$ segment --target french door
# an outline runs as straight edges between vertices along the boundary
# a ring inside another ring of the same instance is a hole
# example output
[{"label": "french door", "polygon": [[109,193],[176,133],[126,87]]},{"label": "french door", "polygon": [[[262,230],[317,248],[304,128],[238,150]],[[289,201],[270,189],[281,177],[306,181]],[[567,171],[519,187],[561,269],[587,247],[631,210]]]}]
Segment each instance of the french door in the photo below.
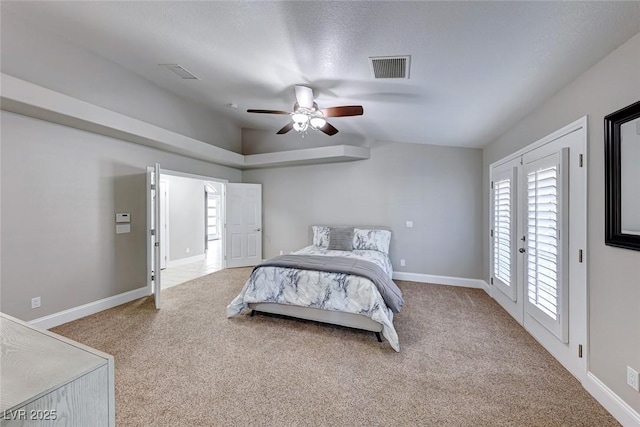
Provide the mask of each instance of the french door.
[{"label": "french door", "polygon": [[517,252],[517,236],[519,232],[517,227],[518,191],[518,170],[521,159],[516,159],[506,162],[494,168],[493,172],[492,195],[492,204],[493,210],[491,235],[492,239],[492,273],[494,287],[500,291],[505,298],[504,304],[509,306],[508,311],[522,323],[522,319],[517,316],[517,310],[510,306],[522,298],[518,293],[517,278],[516,274],[519,270]]},{"label": "french door", "polygon": [[491,168],[491,225],[490,240],[492,296],[580,381],[586,373],[586,328],[587,318],[586,295],[586,119],[581,119],[518,153],[493,164]]}]

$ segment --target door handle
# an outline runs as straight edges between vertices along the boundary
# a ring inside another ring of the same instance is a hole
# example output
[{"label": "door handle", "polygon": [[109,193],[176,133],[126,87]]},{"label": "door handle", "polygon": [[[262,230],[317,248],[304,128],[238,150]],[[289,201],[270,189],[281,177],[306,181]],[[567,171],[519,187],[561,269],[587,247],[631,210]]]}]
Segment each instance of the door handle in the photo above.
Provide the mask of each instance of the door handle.
[{"label": "door handle", "polygon": [[254,231],[261,231],[261,228],[258,228]]},{"label": "door handle", "polygon": [[525,253],[526,252],[525,248],[519,248],[519,252],[521,253]]}]

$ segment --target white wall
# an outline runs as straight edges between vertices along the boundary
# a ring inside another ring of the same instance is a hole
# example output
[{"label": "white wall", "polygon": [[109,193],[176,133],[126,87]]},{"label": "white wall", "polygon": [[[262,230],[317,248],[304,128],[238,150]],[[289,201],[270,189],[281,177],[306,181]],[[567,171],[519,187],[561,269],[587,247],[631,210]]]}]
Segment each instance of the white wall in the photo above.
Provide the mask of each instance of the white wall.
[{"label": "white wall", "polygon": [[[604,194],[604,129],[603,120],[605,116],[640,99],[640,33],[617,49],[562,90],[506,133],[484,149],[483,194],[488,194],[489,164],[543,137],[585,115],[589,118],[588,134],[589,146],[587,159],[588,167],[588,240],[587,257],[588,267],[589,331],[589,349],[588,360],[589,370],[636,411],[640,413],[640,394],[626,385],[626,365],[640,370],[640,252],[611,247],[604,244],[605,217]],[[485,279],[488,279],[489,240],[488,235],[488,197],[484,197],[483,203],[484,257]]]},{"label": "white wall", "polygon": [[0,70],[4,73],[129,116],[229,150],[239,152],[241,145],[240,127],[201,105],[191,102],[165,90],[117,64],[57,35],[37,27],[4,7],[1,16],[1,53]]},{"label": "white wall", "polygon": [[168,261],[170,262],[205,254],[205,204],[204,181],[194,179],[168,175],[163,174],[161,179],[168,183],[169,248]]},{"label": "white wall", "polygon": [[[290,150],[295,150],[338,145],[367,146],[369,142],[363,137],[359,135],[347,134],[343,132],[339,132],[331,137],[319,132],[311,131],[303,137],[298,132],[292,131],[283,135],[277,135],[275,130],[268,132],[261,130],[243,128],[241,132],[242,138],[242,154],[246,155],[268,153]],[[287,122],[284,119],[283,125]]]},{"label": "white wall", "polygon": [[[264,257],[276,256],[280,250],[288,252],[308,245],[308,227],[314,224],[341,224],[384,225],[392,228],[391,257],[395,270],[418,273],[470,278],[482,278],[481,185],[482,151],[477,149],[444,147],[416,144],[380,142],[371,145],[371,156],[370,160],[332,164],[243,171],[243,182],[263,184],[263,242]],[[413,220],[414,228],[405,228],[405,220]],[[406,259],[406,267],[400,267],[399,259]]]},{"label": "white wall", "polygon": [[[146,167],[158,162],[167,169],[206,176],[214,176],[240,183],[242,174],[239,170],[207,163],[119,140],[7,112],[0,112],[2,151],[0,172],[2,220],[1,229],[1,311],[25,320],[30,320],[146,286]],[[131,212],[131,233],[115,235],[115,212]],[[42,308],[30,309],[30,298],[42,296]]]}]

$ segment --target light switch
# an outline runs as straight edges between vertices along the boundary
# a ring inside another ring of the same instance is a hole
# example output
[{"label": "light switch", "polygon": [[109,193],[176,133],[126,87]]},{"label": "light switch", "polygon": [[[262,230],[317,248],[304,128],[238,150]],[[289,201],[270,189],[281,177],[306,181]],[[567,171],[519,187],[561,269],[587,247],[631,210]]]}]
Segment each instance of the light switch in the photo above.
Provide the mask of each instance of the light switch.
[{"label": "light switch", "polygon": [[407,220],[406,223],[406,228],[413,228],[413,221],[411,221]]},{"label": "light switch", "polygon": [[116,213],[116,223],[129,223],[130,221],[130,213]]},{"label": "light switch", "polygon": [[116,227],[116,234],[119,234],[130,233],[130,224],[117,224]]}]

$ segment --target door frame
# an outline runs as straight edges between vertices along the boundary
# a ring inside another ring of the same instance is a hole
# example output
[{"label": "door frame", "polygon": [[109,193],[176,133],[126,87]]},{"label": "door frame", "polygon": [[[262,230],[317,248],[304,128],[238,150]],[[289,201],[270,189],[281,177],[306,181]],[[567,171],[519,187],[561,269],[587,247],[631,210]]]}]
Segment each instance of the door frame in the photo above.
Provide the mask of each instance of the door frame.
[{"label": "door frame", "polygon": [[[220,220],[221,224],[225,224],[226,220],[224,217],[224,210],[226,194],[225,187],[229,180],[227,179],[213,177],[166,169],[161,169],[161,175],[169,175],[173,176],[193,179],[201,181],[207,181],[216,182],[222,184],[222,193],[220,199],[220,204],[221,216]],[[221,255],[222,258],[221,263],[222,269],[226,269],[226,253],[224,249],[226,238],[226,228],[222,225],[220,236],[223,251]]]},{"label": "door frame", "polygon": [[[580,224],[576,226],[572,225],[572,236],[577,235],[575,231],[577,227],[578,234],[583,236],[584,241],[580,245],[582,252],[582,259],[579,277],[570,278],[577,282],[584,281],[584,299],[578,307],[583,316],[579,321],[582,325],[581,336],[576,341],[582,344],[582,362],[578,364],[578,371],[573,370],[555,356],[555,358],[582,382],[585,382],[589,366],[589,321],[588,317],[589,295],[588,260],[588,225],[587,221],[588,195],[588,117],[584,116],[579,119],[519,150],[494,162],[489,165],[489,182],[493,182],[493,168],[512,161],[574,132],[582,132],[580,153],[582,157],[582,171],[583,188],[579,194],[584,201],[585,209],[579,209],[580,214]],[[493,285],[489,284],[490,294],[503,308],[506,298],[503,293],[495,289]],[[520,323],[524,326],[524,300],[521,314],[505,307],[506,311]],[[492,191],[490,187],[489,194],[489,206],[488,225],[489,235],[493,225],[492,198]],[[488,272],[492,272],[492,255],[493,245],[492,240],[490,236],[488,240],[489,259]],[[518,289],[518,298],[524,293],[524,289]],[[521,195],[517,194],[518,204],[522,203]],[[539,341],[541,345],[551,352],[545,343]],[[571,239],[569,247],[574,249]],[[570,256],[577,255],[571,251]],[[525,328],[532,336],[532,332]]]},{"label": "door frame", "polygon": [[[225,191],[225,185],[230,181],[226,179],[195,174],[173,170],[160,168],[159,176],[167,175],[194,179],[204,181],[221,182],[223,190],[221,200],[221,215],[224,215]],[[153,283],[151,279],[151,274],[153,254],[153,248],[150,244],[150,236],[147,234],[147,290],[148,295],[153,295]],[[151,231],[151,220],[152,210],[151,205],[152,201],[150,192],[146,190],[147,207],[146,218],[147,216],[146,226],[147,233]],[[221,255],[222,269],[226,268],[226,255],[224,251],[226,238],[226,228],[222,227],[221,237],[223,248],[223,252]],[[147,166],[147,179],[149,179],[149,172],[154,170],[154,166]],[[224,216],[221,219],[223,225],[226,222]],[[150,188],[150,183],[147,181],[147,189]],[[159,268],[157,274],[161,275],[161,271]],[[157,182],[161,181],[158,177]]]}]

